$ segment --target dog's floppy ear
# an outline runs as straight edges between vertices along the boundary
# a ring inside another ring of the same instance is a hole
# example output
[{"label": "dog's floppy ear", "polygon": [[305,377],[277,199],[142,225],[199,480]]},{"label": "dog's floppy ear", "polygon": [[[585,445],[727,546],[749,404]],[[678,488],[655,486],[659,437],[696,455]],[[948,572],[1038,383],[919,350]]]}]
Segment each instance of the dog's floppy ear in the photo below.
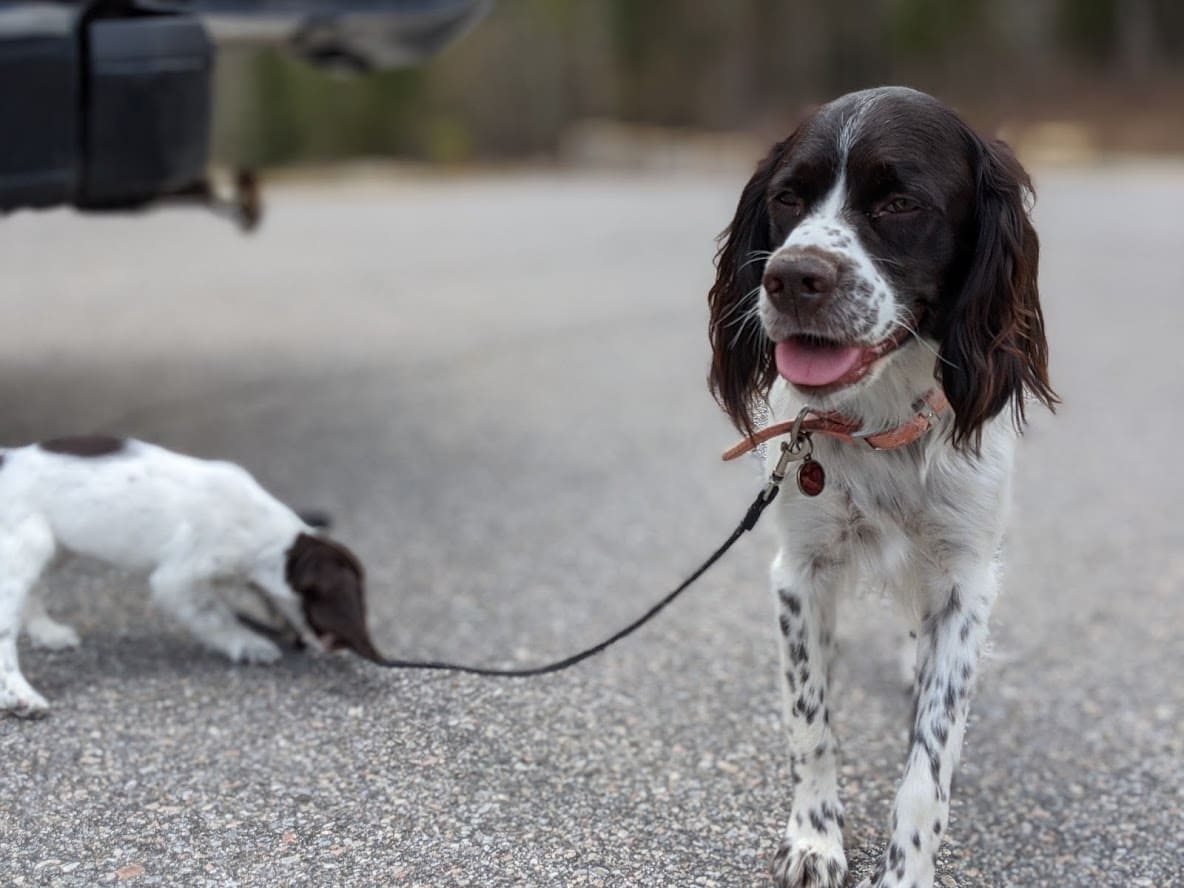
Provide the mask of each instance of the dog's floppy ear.
[{"label": "dog's floppy ear", "polygon": [[364,595],[364,570],[358,558],[345,546],[329,538],[301,533],[288,552],[286,576],[289,584],[300,596],[305,617],[312,630],[320,637],[329,639],[334,647],[345,647],[369,659],[377,661],[381,658],[368,633]]},{"label": "dog's floppy ear", "polygon": [[742,192],[732,222],[720,236],[720,246],[716,255],[716,279],[709,292],[709,333],[713,354],[708,383],[714,397],[738,429],[748,435],[753,431],[752,412],[755,402],[764,395],[775,377],[772,346],[759,328],[759,321],[753,316],[765,265],[772,246],[766,193],[772,178],[793,139],[792,135],[775,146],[761,162]]},{"label": "dog's floppy ear", "polygon": [[984,424],[1009,406],[1018,431],[1025,423],[1025,391],[1053,410],[1059,400],[1048,379],[1048,352],[1037,282],[1039,243],[1027,211],[1033,192],[1030,178],[1005,142],[987,142],[965,128],[975,180],[974,218],[970,221],[974,247],[961,286],[947,314],[941,349],[941,382],[954,411],[953,443],[961,449],[978,450]]}]

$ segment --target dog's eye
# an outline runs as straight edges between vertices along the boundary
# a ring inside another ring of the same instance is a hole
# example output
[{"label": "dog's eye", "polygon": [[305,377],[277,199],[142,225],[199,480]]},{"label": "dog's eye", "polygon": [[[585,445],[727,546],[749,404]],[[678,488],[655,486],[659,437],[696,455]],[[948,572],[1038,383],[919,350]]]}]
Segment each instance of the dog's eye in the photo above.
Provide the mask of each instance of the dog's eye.
[{"label": "dog's eye", "polygon": [[792,190],[787,189],[778,193],[775,197],[775,201],[785,207],[794,215],[801,215],[804,210],[804,202],[798,194]]},{"label": "dog's eye", "polygon": [[897,195],[891,198],[880,205],[873,214],[874,216],[906,214],[921,209],[921,204],[917,201],[909,197]]}]

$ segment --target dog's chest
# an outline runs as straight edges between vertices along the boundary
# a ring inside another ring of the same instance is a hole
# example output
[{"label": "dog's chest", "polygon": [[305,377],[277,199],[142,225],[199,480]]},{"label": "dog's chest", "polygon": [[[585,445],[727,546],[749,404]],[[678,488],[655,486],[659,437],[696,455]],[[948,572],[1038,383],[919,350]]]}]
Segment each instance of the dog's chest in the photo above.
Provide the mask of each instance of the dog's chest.
[{"label": "dog's chest", "polygon": [[824,466],[827,476],[826,490],[817,505],[822,532],[819,542],[834,550],[834,543],[852,559],[879,570],[891,572],[905,560],[913,548],[923,544],[922,536],[931,522],[921,453],[915,451],[881,452],[854,449],[849,444],[819,449],[818,459]]},{"label": "dog's chest", "polygon": [[925,492],[926,482],[922,452],[916,447],[890,451],[878,451],[838,442],[827,442],[829,446],[819,448],[818,458],[827,470],[828,486],[845,502],[852,517],[877,524],[894,524],[904,527],[925,507]]}]

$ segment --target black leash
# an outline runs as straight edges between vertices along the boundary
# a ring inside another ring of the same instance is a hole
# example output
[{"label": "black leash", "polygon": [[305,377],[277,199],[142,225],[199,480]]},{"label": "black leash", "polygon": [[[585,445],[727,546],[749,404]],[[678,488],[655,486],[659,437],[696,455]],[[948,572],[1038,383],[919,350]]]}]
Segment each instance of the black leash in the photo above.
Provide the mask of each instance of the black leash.
[{"label": "black leash", "polygon": [[457,672],[482,676],[523,678],[543,675],[567,669],[601,652],[645,625],[683,593],[721,558],[746,533],[753,529],[765,509],[777,496],[788,465],[791,461],[809,458],[808,433],[794,434],[792,445],[789,441],[782,444],[782,454],[766,485],[748,508],[742,520],[723,543],[680,585],[661,599],[642,615],[601,642],[564,658],[540,666],[517,668],[496,668],[464,665],[441,661],[424,661],[383,658],[373,661],[388,668],[412,669]]},{"label": "black leash", "polygon": [[601,652],[646,624],[684,592],[722,557],[742,535],[753,528],[765,508],[775,497],[779,488],[774,485],[770,494],[763,491],[749,508],[744,518],[722,545],[680,585],[660,600],[641,616],[599,643],[562,659],[539,666],[519,668],[498,668],[462,665],[441,661],[420,661],[389,658],[384,657],[375,661],[378,665],[389,668],[447,671],[494,677],[532,677],[565,670]]},{"label": "black leash", "polygon": [[[387,668],[444,671],[491,677],[521,678],[538,676],[565,670],[601,652],[645,625],[683,593],[721,558],[747,532],[753,529],[765,509],[777,496],[789,462],[797,460],[810,461],[811,444],[808,433],[795,430],[790,441],[781,444],[781,456],[766,485],[748,508],[742,520],[723,543],[680,585],[661,599],[642,615],[601,642],[562,659],[538,666],[518,668],[501,668],[474,666],[441,661],[408,660],[385,657],[376,653],[358,653],[377,665]],[[238,614],[238,619],[252,629],[279,641],[282,632],[245,614]]]}]

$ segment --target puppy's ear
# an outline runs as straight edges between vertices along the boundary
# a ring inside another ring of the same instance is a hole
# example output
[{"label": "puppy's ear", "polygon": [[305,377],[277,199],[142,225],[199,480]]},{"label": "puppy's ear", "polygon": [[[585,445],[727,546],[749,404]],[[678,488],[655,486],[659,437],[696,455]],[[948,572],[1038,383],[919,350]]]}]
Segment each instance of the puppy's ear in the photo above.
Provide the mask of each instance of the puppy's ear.
[{"label": "puppy's ear", "polygon": [[737,428],[746,434],[753,432],[752,409],[776,378],[771,346],[754,315],[764,269],[769,253],[773,248],[766,200],[769,184],[795,136],[791,136],[775,145],[761,162],[742,192],[733,220],[719,238],[720,245],[716,255],[716,279],[709,292],[709,336],[714,357],[708,379],[710,391]]},{"label": "puppy's ear", "polygon": [[289,585],[300,595],[305,619],[318,636],[331,639],[334,646],[347,648],[368,659],[380,661],[381,657],[368,634],[364,593],[364,571],[360,561],[347,547],[333,540],[323,537],[300,534],[288,554],[287,574]]},{"label": "puppy's ear", "polygon": [[310,625],[319,636],[331,639],[333,648],[346,648],[371,661],[380,662],[381,658],[368,632],[364,600],[359,589],[356,594],[342,594],[329,597],[317,597],[305,602],[305,613]]},{"label": "puppy's ear", "polygon": [[327,570],[339,567],[347,569],[357,577],[360,584],[364,577],[364,568],[357,556],[344,545],[326,536],[309,534],[301,532],[286,553],[286,578],[290,586],[296,591],[322,584]]},{"label": "puppy's ear", "polygon": [[1030,178],[1005,142],[986,142],[966,128],[976,189],[973,219],[970,223],[974,245],[961,288],[948,312],[941,347],[941,381],[954,411],[953,443],[960,449],[978,451],[984,425],[1009,406],[1018,431],[1025,423],[1025,391],[1053,410],[1059,401],[1048,378],[1048,351],[1037,285],[1039,242],[1028,215],[1028,204],[1034,194]]}]

